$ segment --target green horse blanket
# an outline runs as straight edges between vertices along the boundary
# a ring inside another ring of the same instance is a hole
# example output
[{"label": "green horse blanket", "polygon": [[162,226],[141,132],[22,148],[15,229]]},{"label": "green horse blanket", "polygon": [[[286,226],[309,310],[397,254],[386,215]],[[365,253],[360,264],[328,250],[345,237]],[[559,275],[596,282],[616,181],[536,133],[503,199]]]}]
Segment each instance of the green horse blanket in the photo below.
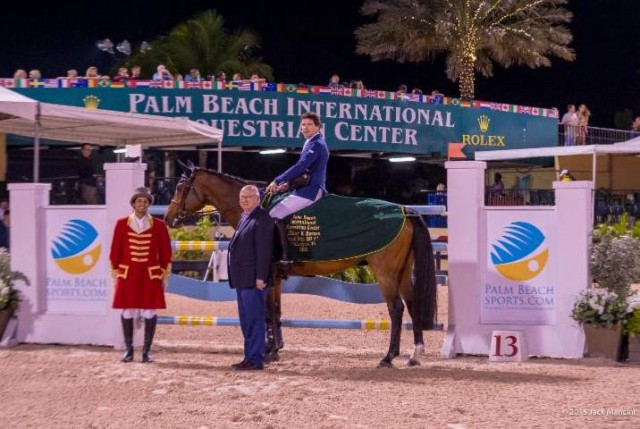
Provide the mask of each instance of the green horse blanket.
[{"label": "green horse blanket", "polygon": [[[290,257],[295,261],[327,261],[345,259],[375,253],[393,242],[403,227],[406,217],[402,206],[377,199],[346,197],[330,194],[305,209],[301,210],[286,218]],[[278,194],[264,205],[268,211],[287,194]]]}]

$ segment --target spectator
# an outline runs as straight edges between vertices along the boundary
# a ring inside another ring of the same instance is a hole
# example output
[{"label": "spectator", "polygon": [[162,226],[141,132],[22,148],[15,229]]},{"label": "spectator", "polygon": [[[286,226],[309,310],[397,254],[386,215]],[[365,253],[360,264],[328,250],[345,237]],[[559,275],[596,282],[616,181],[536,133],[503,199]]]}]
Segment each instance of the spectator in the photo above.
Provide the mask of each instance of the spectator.
[{"label": "spectator", "polygon": [[255,83],[259,83],[262,81],[264,81],[265,80],[261,78],[258,73],[254,72],[254,74],[253,72],[250,78],[250,81]]},{"label": "spectator", "polygon": [[17,69],[14,73],[14,74],[13,78],[17,80],[18,79],[26,79],[28,78],[27,73],[24,69]]},{"label": "spectator", "polygon": [[559,179],[560,181],[565,182],[570,181],[574,181],[575,179],[574,177],[568,169],[563,169],[560,174]]},{"label": "spectator", "polygon": [[33,69],[29,71],[28,78],[32,80],[40,80],[42,77],[41,72],[37,69]]},{"label": "spectator", "polygon": [[77,79],[78,77],[78,71],[75,69],[68,69],[66,73],[66,77],[70,79]]},{"label": "spectator", "polygon": [[85,75],[86,78],[98,78],[100,77],[96,66],[91,66],[87,68]]},{"label": "spectator", "polygon": [[364,90],[365,88],[362,80],[352,80],[350,83],[349,87],[353,89],[359,89]]},{"label": "spectator", "polygon": [[589,119],[591,115],[591,113],[585,104],[581,104],[578,109],[577,115],[579,120],[579,126],[576,139],[576,145],[583,145],[586,143],[586,139],[588,132]]},{"label": "spectator", "polygon": [[491,194],[494,196],[500,196],[504,195],[504,184],[502,180],[502,176],[501,173],[497,172],[494,175],[494,182],[490,187]]},{"label": "spectator", "polygon": [[423,95],[423,93],[421,89],[417,88],[413,88],[411,92],[412,95]]},{"label": "spectator", "polygon": [[327,85],[328,87],[333,88],[340,88],[344,87],[340,84],[340,79],[339,75],[335,74],[333,74],[330,79],[329,83]]},{"label": "spectator", "polygon": [[178,82],[184,81],[184,76],[183,78],[182,74],[178,73],[174,75],[174,79],[177,83]]},{"label": "spectator", "polygon": [[97,179],[96,168],[94,160],[92,156],[92,146],[87,143],[81,145],[81,155],[78,164],[78,173],[81,190],[82,203],[92,205],[98,203]]},{"label": "spectator", "polygon": [[234,73],[232,77],[232,81],[235,82],[244,80],[241,74],[241,73]]},{"label": "spectator", "polygon": [[631,130],[635,133],[640,133],[640,116],[636,116],[631,126]]},{"label": "spectator", "polygon": [[216,81],[226,83],[226,74],[224,71],[220,71],[216,74],[215,79]]},{"label": "spectator", "polygon": [[131,73],[130,78],[133,79],[142,79],[141,74],[141,67],[136,65],[131,67]]},{"label": "spectator", "polygon": [[112,80],[118,82],[124,82],[128,80],[129,79],[129,75],[128,71],[126,67],[120,67],[118,70],[117,74],[114,76]]},{"label": "spectator", "polygon": [[199,71],[198,68],[191,68],[189,72],[189,74],[185,75],[184,80],[186,82],[193,83],[197,83],[202,82],[202,79]]},{"label": "spectator", "polygon": [[164,64],[159,64],[157,67],[157,71],[153,74],[152,79],[154,81],[161,81],[174,80],[174,79],[173,75],[169,72]]},{"label": "spectator", "polygon": [[8,209],[4,211],[2,220],[0,220],[0,246],[10,250],[10,213]]},{"label": "spectator", "polygon": [[402,84],[400,84],[395,94],[395,99],[399,99],[402,100],[406,99],[406,94],[408,89],[406,85]]},{"label": "spectator", "polygon": [[567,112],[562,116],[561,123],[564,127],[564,146],[574,146],[576,141],[577,130],[579,125],[579,119],[577,114],[576,109],[574,104],[567,104]]}]

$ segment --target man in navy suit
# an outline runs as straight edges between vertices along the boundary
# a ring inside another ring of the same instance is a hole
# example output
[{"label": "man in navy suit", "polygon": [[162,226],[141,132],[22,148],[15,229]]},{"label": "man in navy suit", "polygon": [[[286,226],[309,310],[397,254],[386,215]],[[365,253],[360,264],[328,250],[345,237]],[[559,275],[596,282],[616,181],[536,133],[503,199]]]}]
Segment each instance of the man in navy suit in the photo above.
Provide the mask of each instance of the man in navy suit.
[{"label": "man in navy suit", "polygon": [[312,204],[321,198],[327,193],[326,186],[326,172],[329,155],[329,151],[323,136],[320,132],[321,125],[320,116],[312,112],[302,114],[300,128],[306,140],[299,158],[297,162],[283,173],[274,179],[266,188],[266,192],[276,193],[288,190],[290,182],[303,174],[307,170],[311,173],[310,184],[296,189],[269,212],[270,216],[275,219],[282,250],[282,255],[280,263],[281,271],[285,278],[291,263],[288,254],[286,231],[286,227],[280,220]]},{"label": "man in navy suit", "polygon": [[240,362],[231,366],[236,370],[262,370],[264,366],[264,360],[266,305],[267,290],[272,284],[272,275],[271,271],[273,244],[274,222],[268,214],[260,205],[260,196],[258,188],[252,185],[247,185],[240,190],[239,202],[243,212],[235,232],[229,245],[228,269],[230,286],[236,289],[240,323],[244,341],[244,359]]}]

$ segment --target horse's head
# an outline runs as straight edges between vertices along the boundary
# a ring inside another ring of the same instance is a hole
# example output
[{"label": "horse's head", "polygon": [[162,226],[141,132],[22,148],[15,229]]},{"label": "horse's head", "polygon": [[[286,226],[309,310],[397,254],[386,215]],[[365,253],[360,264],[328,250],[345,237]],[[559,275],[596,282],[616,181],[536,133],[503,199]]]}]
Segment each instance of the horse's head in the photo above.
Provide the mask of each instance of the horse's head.
[{"label": "horse's head", "polygon": [[176,186],[175,191],[165,215],[165,220],[168,225],[173,228],[182,226],[184,219],[188,216],[193,214],[204,207],[206,202],[202,197],[202,191],[198,192],[197,176],[199,170],[191,163],[187,166],[179,162],[184,171]]},{"label": "horse's head", "polygon": [[208,204],[214,205],[224,219],[235,226],[242,211],[238,201],[239,190],[248,183],[243,179],[222,173],[214,172],[210,170],[195,167],[192,163],[186,165],[178,161],[184,172],[176,187],[174,194],[165,215],[165,220],[170,227],[180,227],[187,216],[194,214]]}]

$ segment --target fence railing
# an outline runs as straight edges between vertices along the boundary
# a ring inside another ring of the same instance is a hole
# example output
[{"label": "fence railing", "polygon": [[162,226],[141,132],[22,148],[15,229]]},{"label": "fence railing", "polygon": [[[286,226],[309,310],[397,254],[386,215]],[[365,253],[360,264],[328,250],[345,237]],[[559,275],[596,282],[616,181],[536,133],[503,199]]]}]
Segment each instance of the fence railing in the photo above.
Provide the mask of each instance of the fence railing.
[{"label": "fence railing", "polygon": [[595,144],[606,145],[626,141],[636,137],[640,137],[640,132],[628,130],[623,130],[585,126],[574,126],[559,124],[558,146],[592,145]]}]

